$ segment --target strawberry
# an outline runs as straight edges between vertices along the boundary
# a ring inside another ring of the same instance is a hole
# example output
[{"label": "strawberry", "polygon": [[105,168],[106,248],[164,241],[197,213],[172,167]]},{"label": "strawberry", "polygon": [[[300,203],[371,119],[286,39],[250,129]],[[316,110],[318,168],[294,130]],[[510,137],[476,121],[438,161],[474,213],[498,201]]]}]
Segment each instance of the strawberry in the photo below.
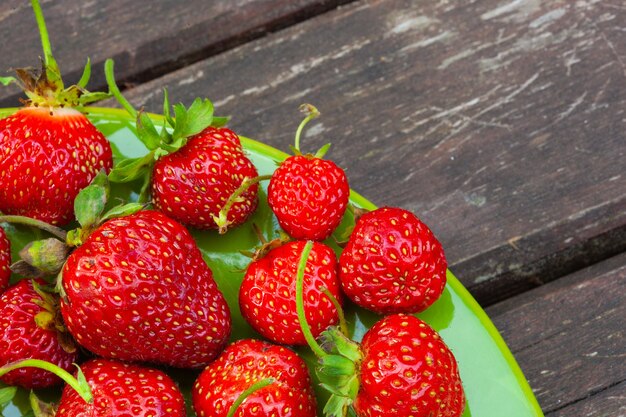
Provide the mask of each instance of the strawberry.
[{"label": "strawberry", "polygon": [[192,389],[192,398],[194,410],[199,417],[226,417],[229,411],[238,398],[258,382],[268,379],[273,382],[260,388],[249,394],[233,415],[237,417],[316,417],[316,403],[308,370],[304,361],[289,349],[258,340],[246,339],[237,341],[227,347],[225,351],[199,375]]},{"label": "strawberry", "polygon": [[76,390],[68,385],[63,390],[56,417],[98,417],[121,416],[148,417],[182,417],[186,416],[184,399],[179,389],[171,378],[161,371],[142,366],[104,359],[93,359],[81,365],[81,369],[90,388],[93,398],[91,402],[86,402],[80,396]]},{"label": "strawberry", "polygon": [[[51,362],[66,370],[70,370],[78,357],[76,348],[68,341],[67,336],[61,333],[63,326],[54,318],[55,313],[54,298],[50,295],[45,293],[30,280],[22,280],[8,288],[0,297],[0,366],[24,359],[33,358]],[[52,386],[61,382],[56,376],[43,370],[31,368],[24,368],[7,373],[0,380],[11,385],[17,385],[27,388],[40,388]],[[44,285],[43,281],[37,281],[38,285]]]},{"label": "strawberry", "polygon": [[[305,345],[306,341],[302,333],[296,309],[296,273],[304,241],[292,241],[272,249],[262,258],[252,261],[248,267],[239,291],[239,304],[243,316],[253,328],[266,338],[276,343],[298,345]],[[325,328],[338,322],[338,313],[331,300],[320,290],[325,287],[336,300],[340,297],[340,286],[337,274],[337,263],[335,254],[332,249],[316,241],[311,252],[311,258],[304,275],[304,291],[306,295],[304,308],[308,322],[315,336],[319,335]]]},{"label": "strawberry", "polygon": [[143,177],[144,183],[143,190],[139,197],[140,202],[148,201],[149,190],[155,207],[177,221],[199,229],[219,229],[222,234],[227,227],[242,224],[256,209],[258,202],[258,185],[254,184],[246,189],[231,206],[227,217],[218,224],[219,215],[231,196],[237,191],[245,180],[257,176],[256,168],[244,152],[238,136],[231,130],[221,127],[227,120],[223,118],[213,117],[213,104],[208,100],[196,99],[188,109],[181,104],[174,105],[175,118],[170,117],[170,103],[166,93],[163,107],[164,125],[159,133],[151,118],[142,112],[137,112],[122,95],[115,83],[113,72],[113,61],[106,60],[105,71],[110,90],[120,103],[137,121],[138,135],[150,152],[142,157],[123,161],[111,172],[110,179],[114,182],[129,182]]},{"label": "strawberry", "polygon": [[111,147],[102,133],[78,110],[86,104],[104,98],[107,94],[97,93],[88,93],[84,88],[89,78],[90,68],[88,63],[83,76],[77,85],[65,88],[61,79],[58,66],[52,55],[47,33],[38,1],[33,1],[33,8],[37,16],[43,45],[45,59],[41,72],[28,69],[17,70],[18,79],[4,77],[0,80],[5,84],[12,82],[20,83],[28,96],[24,107],[0,121],[0,209],[3,213],[32,217],[50,223],[62,225],[71,222],[73,210],[72,202],[80,190],[88,185],[100,170],[110,170],[113,164]]},{"label": "strawberry", "polygon": [[205,365],[216,357],[226,344],[231,328],[230,313],[225,300],[212,277],[212,273],[191,235],[183,226],[159,212],[146,210],[106,221],[84,239],[81,244],[68,258],[62,270],[61,285],[62,289],[61,312],[70,332],[82,346],[101,356],[123,360],[159,363],[179,367],[197,368]]},{"label": "strawberry", "polygon": [[[414,316],[400,313],[385,317],[376,323],[365,334],[360,345],[347,338],[344,330],[334,326],[320,334],[320,344],[315,340],[301,307],[304,301],[302,291],[298,291],[298,315],[307,343],[319,360],[317,370],[321,385],[332,394],[324,409],[325,416],[346,417],[350,406],[358,417],[412,416],[417,417],[459,417],[463,412],[465,401],[457,364],[453,355],[437,333],[424,322]],[[302,289],[305,266],[309,263],[312,242],[308,241],[302,250],[297,273],[297,288]]]},{"label": "strawberry", "polygon": [[10,266],[11,262],[11,245],[9,240],[6,235],[4,229],[0,226],[0,294],[8,287],[11,274]]},{"label": "strawberry", "polygon": [[[152,197],[156,208],[166,213],[173,218],[185,224],[198,228],[217,228],[214,219],[230,197],[246,178],[253,178],[258,175],[257,170],[245,154],[237,135],[229,129],[209,127],[189,138],[187,144],[177,151],[162,157],[155,163],[152,179]],[[241,224],[256,210],[258,186],[255,184],[247,189],[232,206],[229,211],[227,221],[231,225]]]},{"label": "strawberry", "polygon": [[433,303],[441,294],[445,286],[447,262],[441,245],[429,228],[413,214],[400,208],[383,207],[363,215],[359,218],[339,260],[341,285],[346,295],[358,305],[376,312],[384,314],[403,312],[410,313],[423,311]]},{"label": "strawberry", "polygon": [[328,148],[324,147],[315,155],[308,154],[304,155],[299,152],[299,137],[304,125],[319,114],[313,106],[306,105],[302,108],[310,113],[300,126],[296,135],[295,154],[282,162],[272,175],[268,188],[268,204],[276,216],[281,227],[292,237],[296,239],[323,240],[330,236],[335,229],[340,223],[347,207],[350,192],[347,178],[344,171],[331,161],[321,159]]},{"label": "strawberry", "polygon": [[463,412],[465,401],[464,394],[455,358],[438,333],[421,320],[411,315],[395,314],[384,318],[376,323],[364,336],[361,345],[362,360],[358,369],[360,380],[360,387],[354,403],[354,409],[359,417],[385,417],[390,415],[424,417],[459,417]]}]

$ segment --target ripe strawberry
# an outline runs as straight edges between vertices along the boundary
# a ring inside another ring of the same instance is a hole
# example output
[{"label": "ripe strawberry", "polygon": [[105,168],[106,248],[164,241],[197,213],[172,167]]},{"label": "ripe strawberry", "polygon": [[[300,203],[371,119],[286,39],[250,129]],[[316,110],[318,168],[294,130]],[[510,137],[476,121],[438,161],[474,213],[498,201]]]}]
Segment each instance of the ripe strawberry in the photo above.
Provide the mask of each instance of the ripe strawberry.
[{"label": "ripe strawberry", "polygon": [[365,214],[359,218],[339,260],[341,285],[346,295],[358,305],[382,314],[402,312],[411,313],[423,311],[433,303],[441,294],[445,286],[447,262],[441,245],[429,228],[410,212],[399,208],[384,207]]},{"label": "ripe strawberry", "polygon": [[302,155],[299,150],[299,135],[304,125],[319,114],[315,108],[309,105],[303,108],[311,113],[302,123],[299,128],[296,137],[295,155],[288,158],[276,169],[271,178],[268,188],[268,204],[276,216],[281,227],[293,238],[307,240],[323,240],[330,236],[341,221],[347,207],[350,192],[347,178],[344,171],[331,161],[320,159],[328,148],[324,148],[315,155]]},{"label": "ripe strawberry", "polygon": [[[239,291],[239,304],[243,316],[253,328],[266,338],[276,343],[298,345],[305,345],[306,341],[302,333],[296,309],[296,274],[301,253],[305,243],[304,241],[292,241],[272,249],[263,258],[250,262]],[[335,253],[328,246],[315,241],[304,275],[304,309],[306,317],[314,335],[318,335],[329,326],[338,322],[338,312],[329,298],[321,292],[321,288],[325,288],[338,300],[340,296],[340,286],[337,274],[337,263]]]},{"label": "ripe strawberry", "polygon": [[[21,280],[15,285],[7,289],[0,297],[0,367],[19,360],[31,358],[45,360],[69,371],[78,357],[76,348],[67,342],[67,337],[61,334],[54,316],[55,308],[52,296],[43,293],[34,287],[32,280]],[[58,384],[62,381],[51,373],[40,369],[32,368],[24,368],[9,372],[0,379],[10,385],[17,385],[27,388],[42,388]],[[37,283],[43,284],[42,280]]]},{"label": "ripe strawberry", "polygon": [[463,413],[465,399],[456,361],[452,353],[438,334],[423,321],[411,315],[397,314],[386,317],[378,322],[365,334],[361,343],[362,360],[359,367],[360,387],[353,406],[358,417],[414,416],[419,417],[459,417]]},{"label": "ripe strawberry", "polygon": [[60,71],[52,55],[38,1],[33,1],[33,8],[38,18],[44,51],[45,61],[40,72],[31,69],[17,70],[19,80],[12,78],[1,78],[2,83],[20,82],[28,97],[25,107],[0,121],[0,210],[5,214],[27,216],[53,224],[64,225],[72,220],[73,207],[72,203],[79,190],[87,186],[101,169],[108,171],[112,166],[112,152],[108,141],[82,113],[77,110],[87,103],[103,98],[103,94],[88,93],[84,88],[88,81],[90,70],[88,65],[83,76],[77,85],[65,88],[60,77]]},{"label": "ripe strawberry", "polygon": [[[160,158],[154,166],[152,181],[152,197],[156,208],[166,213],[171,217],[187,225],[199,228],[216,228],[215,219],[231,194],[235,192],[246,178],[253,178],[258,175],[257,170],[245,154],[237,135],[229,129],[208,127],[198,134],[190,137],[186,145],[174,152]],[[248,188],[231,207],[228,213],[227,222],[231,225],[240,225],[256,210],[258,186],[255,184]]]},{"label": "ripe strawberry", "polygon": [[137,121],[138,136],[150,151],[147,155],[118,164],[109,176],[112,182],[129,182],[143,177],[144,183],[143,190],[139,197],[139,202],[147,202],[150,190],[155,207],[181,223],[201,229],[219,229],[222,234],[228,227],[242,224],[256,209],[258,185],[254,184],[245,190],[230,208],[227,217],[218,222],[220,212],[230,198],[246,179],[257,177],[257,170],[244,152],[237,135],[230,130],[221,127],[227,120],[223,118],[213,117],[213,104],[208,100],[196,99],[188,109],[181,104],[174,105],[175,118],[170,117],[170,105],[166,91],[163,109],[164,117],[171,130],[164,128],[159,132],[151,118],[144,113],[136,111],[122,95],[115,83],[113,72],[113,61],[109,60],[105,63],[105,72],[110,91],[120,103]]},{"label": "ripe strawberry", "polygon": [[194,410],[199,417],[225,417],[233,404],[243,392],[252,387],[255,383],[272,377],[274,382],[251,393],[238,408],[234,416],[239,417],[316,417],[316,403],[308,370],[303,360],[291,350],[262,341],[247,339],[237,341],[226,348],[224,352],[199,375],[192,389],[192,397]]},{"label": "ripe strawberry", "polygon": [[101,356],[122,360],[160,363],[178,367],[198,368],[205,365],[216,357],[226,344],[231,326],[229,309],[191,235],[183,226],[157,211],[140,211],[130,215],[106,221],[87,237],[84,241],[68,258],[62,271],[62,289],[61,310],[69,331],[82,346]]},{"label": "ripe strawberry", "polygon": [[73,388],[68,385],[63,390],[56,417],[98,417],[121,416],[148,417],[185,417],[185,404],[182,394],[172,379],[161,371],[141,366],[104,359],[92,359],[81,366],[82,371],[91,390],[94,400],[90,403],[85,402]]},{"label": "ripe strawberry", "polygon": [[11,274],[10,266],[11,262],[11,245],[9,240],[6,235],[4,229],[0,226],[0,294],[8,287]]}]

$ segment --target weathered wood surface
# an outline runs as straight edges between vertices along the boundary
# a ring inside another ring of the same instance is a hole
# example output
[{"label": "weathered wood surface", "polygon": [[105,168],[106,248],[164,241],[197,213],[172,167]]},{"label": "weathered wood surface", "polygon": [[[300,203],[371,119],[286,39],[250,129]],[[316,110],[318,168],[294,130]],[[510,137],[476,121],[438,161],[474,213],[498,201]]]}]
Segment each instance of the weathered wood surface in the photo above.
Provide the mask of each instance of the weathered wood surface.
[{"label": "weathered wood surface", "polygon": [[[210,0],[161,0],[157,1],[105,0],[81,1],[67,0],[41,1],[55,55],[67,80],[75,82],[79,78],[87,57],[91,57],[94,67],[92,84],[96,89],[105,85],[102,64],[106,58],[113,58],[118,62],[120,79],[130,82],[140,82],[188,64],[307,18],[335,7],[347,0]],[[3,0],[0,5],[0,75],[5,75],[12,68],[38,65],[42,52],[34,16],[28,0]],[[19,88],[0,89],[0,106],[18,105]]]},{"label": "weathered wood surface", "polygon": [[626,411],[626,253],[603,262],[488,308],[487,312],[513,352],[547,416],[585,416],[594,417],[623,416]]},{"label": "weathered wood surface", "polygon": [[198,94],[213,98],[219,113],[233,115],[232,128],[287,151],[299,120],[298,105],[305,101],[317,104],[324,116],[309,127],[304,148],[313,150],[329,140],[334,144],[328,156],[346,168],[352,187],[378,204],[398,205],[414,211],[431,225],[443,242],[454,271],[479,300],[486,305],[615,254],[626,249],[626,145],[625,130],[626,88],[626,8],[621,1],[581,1],[489,0],[468,2],[390,0],[356,2],[127,91],[132,102],[159,111],[162,87],[169,86],[171,99],[189,102]]}]

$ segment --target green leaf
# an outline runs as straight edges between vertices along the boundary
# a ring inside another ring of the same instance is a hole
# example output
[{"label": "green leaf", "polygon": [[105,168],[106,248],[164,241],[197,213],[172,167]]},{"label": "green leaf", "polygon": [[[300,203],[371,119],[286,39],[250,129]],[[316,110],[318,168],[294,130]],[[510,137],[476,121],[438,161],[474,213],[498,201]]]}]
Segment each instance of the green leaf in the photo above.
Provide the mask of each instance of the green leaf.
[{"label": "green leaf", "polygon": [[355,363],[349,359],[345,357],[338,355],[326,355],[320,359],[322,370],[320,371],[330,376],[343,376],[354,375],[356,372]]},{"label": "green leaf", "polygon": [[174,105],[175,120],[175,124],[171,139],[174,140],[178,138],[183,137],[186,129],[187,119],[187,110],[182,103]]},{"label": "green leaf", "polygon": [[74,207],[76,219],[83,228],[96,224],[105,207],[106,203],[108,199],[110,190],[107,176],[104,170],[101,170],[96,177],[92,180],[91,184],[79,192],[74,202]]},{"label": "green leaf", "polygon": [[35,393],[31,390],[29,397],[29,401],[35,417],[55,417],[56,411],[53,405],[48,403],[44,402],[37,397]]},{"label": "green leaf", "polygon": [[322,158],[325,156],[329,149],[331,145],[330,143],[327,143],[318,150],[314,156],[317,158]]},{"label": "green leaf", "polygon": [[14,77],[9,76],[7,77],[0,77],[0,84],[4,85],[5,86],[9,85],[11,83],[18,83],[16,78]]},{"label": "green leaf", "polygon": [[90,402],[94,399],[89,385],[81,369],[78,365],[75,365],[77,369],[77,376],[76,374],[77,386],[75,388],[77,392],[86,402]]},{"label": "green leaf", "polygon": [[2,407],[12,401],[12,400],[15,396],[17,392],[17,387],[11,386],[7,387],[0,388],[0,407]]},{"label": "green leaf", "polygon": [[165,118],[167,122],[172,128],[175,127],[175,121],[171,116],[170,112],[171,104],[170,104],[168,91],[165,87],[163,90],[164,99],[163,108],[163,113]]},{"label": "green leaf", "polygon": [[196,98],[188,110],[188,124],[185,137],[199,133],[207,127],[211,125],[213,118],[214,108],[212,102],[207,99]]},{"label": "green leaf", "polygon": [[112,93],[102,92],[85,92],[79,97],[79,101],[80,105],[85,105],[99,101],[108,99],[112,97]]},{"label": "green leaf", "polygon": [[[182,137],[177,139],[173,142],[169,144],[165,143],[162,143],[160,148],[161,152],[160,153],[157,149],[157,156],[156,154],[157,159],[164,155],[175,152],[184,146],[187,142],[187,138],[186,137]],[[162,151],[166,151],[167,152],[162,152]]]},{"label": "green leaf", "polygon": [[19,252],[20,256],[26,263],[47,275],[57,274],[63,266],[68,255],[68,249],[65,243],[55,238],[46,238],[48,239],[37,240],[28,244]]},{"label": "green leaf", "polygon": [[84,228],[88,227],[97,223],[100,215],[103,211],[107,201],[107,195],[106,188],[100,185],[91,185],[80,191],[75,200],[74,207],[76,218],[80,225]]},{"label": "green leaf", "polygon": [[61,77],[61,73],[58,65],[55,59],[51,54],[47,54],[46,56],[45,75],[49,83],[56,87],[57,91],[61,91],[65,88]]},{"label": "green leaf", "polygon": [[111,209],[105,213],[102,217],[101,221],[105,221],[113,218],[122,217],[132,214],[144,208],[145,206],[144,204],[136,203],[129,203],[127,204],[119,205]]},{"label": "green leaf", "polygon": [[154,159],[155,152],[153,151],[142,157],[125,159],[117,163],[113,169],[109,174],[109,181],[117,183],[124,183],[132,181],[150,174]]},{"label": "green leaf", "polygon": [[176,118],[174,131],[171,138],[175,141],[180,138],[185,138],[199,133],[207,127],[211,125],[213,118],[213,111],[214,111],[212,103],[207,99],[196,98],[188,110],[181,103],[174,106]]},{"label": "green leaf", "polygon": [[97,175],[93,178],[90,184],[91,185],[97,185],[105,187],[105,188],[107,192],[107,199],[110,191],[110,187],[108,178],[106,173],[104,169],[101,169]]},{"label": "green leaf", "polygon": [[83,73],[80,79],[77,83],[76,85],[81,88],[85,88],[87,85],[89,81],[91,74],[91,65],[90,58],[87,58],[87,62],[83,71]]},{"label": "green leaf", "polygon": [[230,117],[213,117],[211,124],[212,127],[214,127],[218,128],[227,125],[230,120]]},{"label": "green leaf", "polygon": [[162,139],[154,124],[152,120],[146,112],[140,111],[137,116],[137,130],[139,138],[146,146],[149,150],[153,150],[157,149],[160,145]]}]

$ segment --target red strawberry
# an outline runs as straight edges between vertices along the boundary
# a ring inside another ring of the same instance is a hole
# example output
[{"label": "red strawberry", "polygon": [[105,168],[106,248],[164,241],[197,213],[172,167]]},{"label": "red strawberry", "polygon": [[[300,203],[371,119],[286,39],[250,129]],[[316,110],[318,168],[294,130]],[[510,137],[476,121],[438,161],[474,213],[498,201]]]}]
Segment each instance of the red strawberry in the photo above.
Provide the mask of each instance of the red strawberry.
[{"label": "red strawberry", "polygon": [[55,417],[98,417],[121,416],[148,417],[185,417],[185,404],[182,394],[172,379],[163,372],[142,366],[129,364],[105,359],[93,359],[83,364],[81,368],[93,395],[92,403],[86,403],[73,388],[68,385],[64,388],[57,412]]},{"label": "red strawberry", "polygon": [[[296,274],[301,253],[305,243],[304,241],[292,241],[271,250],[262,258],[254,261],[249,265],[240,288],[239,297],[240,308],[243,316],[261,335],[277,343],[286,344],[305,345],[306,341],[302,333],[296,309]],[[313,334],[317,336],[330,325],[337,323],[339,314],[329,298],[321,292],[321,288],[326,288],[336,299],[340,299],[340,286],[337,275],[337,263],[335,253],[328,246],[315,241],[312,249],[310,259],[304,274],[304,310]]]},{"label": "red strawberry", "polygon": [[[7,289],[0,297],[0,367],[19,360],[32,358],[48,361],[68,371],[73,368],[72,364],[77,360],[77,350],[67,343],[65,336],[61,335],[55,326],[54,307],[50,301],[52,296],[45,296],[35,289],[31,280],[22,280],[15,285]],[[9,372],[0,379],[4,382],[11,385],[17,385],[27,388],[41,388],[58,384],[62,381],[50,372],[34,368],[24,368]]]},{"label": "red strawberry", "polygon": [[[218,228],[214,220],[228,199],[241,185],[245,178],[253,178],[258,175],[257,170],[245,154],[237,135],[229,129],[209,127],[189,139],[186,145],[174,152],[160,158],[155,164],[152,181],[152,195],[155,207],[182,223],[198,228]],[[255,210],[258,202],[257,195],[258,186],[254,184],[245,191],[229,210],[227,220],[230,225],[241,225]]]},{"label": "red strawberry", "polygon": [[330,236],[341,221],[347,207],[349,196],[349,188],[345,172],[331,161],[325,160],[309,155],[295,155],[288,158],[275,170],[268,187],[268,204],[276,216],[280,225],[292,238],[299,239],[322,240]]},{"label": "red strawberry", "polygon": [[112,154],[110,146],[106,139],[82,113],[69,108],[59,108],[51,110],[47,108],[27,107],[0,121],[0,183],[5,185],[0,188],[0,210],[6,214],[20,215],[34,218],[53,224],[65,224],[73,219],[73,200],[81,189],[87,186],[100,169],[110,170],[112,166]]},{"label": "red strawberry", "polygon": [[226,344],[230,331],[231,324],[228,306],[190,233],[181,225],[160,212],[152,211],[140,211],[125,217],[115,218],[102,224],[69,256],[62,271],[62,289],[61,310],[69,331],[81,345],[99,355],[122,360],[154,362],[179,367],[199,368],[205,365],[216,357]]},{"label": "red strawberry", "polygon": [[0,226],[0,294],[8,287],[11,274],[10,266],[11,262],[11,245],[9,240],[6,235],[4,229]]},{"label": "red strawberry", "polygon": [[363,215],[357,222],[346,246],[339,259],[341,284],[346,295],[358,305],[376,312],[386,314],[400,312],[410,313],[423,311],[433,303],[441,294],[445,286],[447,262],[441,245],[429,228],[410,212],[399,208],[383,207]]},{"label": "red strawberry", "polygon": [[362,359],[359,367],[360,387],[353,406],[359,417],[413,416],[418,417],[459,417],[464,411],[465,399],[456,361],[452,353],[438,334],[423,321],[411,315],[397,314],[385,318],[376,323],[364,336],[361,345]]},{"label": "red strawberry", "polygon": [[215,362],[211,363],[200,375],[196,381],[192,390],[193,406],[198,417],[225,417],[233,404],[243,392],[252,387],[255,383],[268,378],[275,378],[274,382],[250,394],[238,408],[234,416],[239,417],[316,417],[316,403],[308,370],[303,360],[291,350],[265,342],[247,339],[238,341],[230,345]]},{"label": "red strawberry", "polygon": [[73,201],[80,189],[88,185],[101,169],[110,170],[112,166],[112,151],[107,140],[84,115],[75,109],[93,101],[103,99],[103,94],[88,93],[84,88],[88,81],[90,70],[88,65],[83,76],[77,85],[65,88],[60,77],[60,71],[52,55],[38,1],[33,1],[33,10],[42,19],[37,19],[41,34],[45,60],[41,73],[30,69],[17,70],[19,81],[12,78],[2,78],[3,83],[14,81],[20,83],[27,94],[26,107],[0,121],[0,209],[4,214],[19,215],[35,218],[49,223],[63,225],[73,219]]},{"label": "red strawberry", "polygon": [[147,202],[150,190],[155,207],[181,223],[201,229],[219,229],[222,234],[228,227],[241,224],[253,213],[257,206],[257,195],[258,185],[254,184],[245,190],[230,208],[227,217],[220,219],[221,212],[232,194],[241,187],[246,179],[257,177],[257,170],[244,152],[238,136],[229,129],[216,127],[224,124],[228,120],[213,116],[213,105],[208,99],[196,99],[188,109],[181,104],[174,105],[175,118],[170,117],[170,104],[165,90],[163,110],[164,117],[171,130],[163,128],[159,133],[151,118],[144,113],[136,111],[121,94],[115,82],[113,72],[113,61],[109,60],[105,63],[105,72],[110,91],[120,103],[137,121],[138,136],[150,151],[143,157],[126,160],[116,166],[109,178],[114,182],[129,182],[143,177],[144,183],[143,190],[139,197],[139,202]]},{"label": "red strawberry", "polygon": [[331,161],[321,159],[328,147],[323,148],[315,155],[302,155],[299,150],[299,138],[304,125],[319,114],[313,106],[305,105],[300,108],[309,113],[299,127],[296,136],[295,155],[288,158],[276,169],[271,178],[268,188],[268,204],[276,216],[281,227],[293,238],[307,240],[323,240],[330,236],[341,221],[347,207],[350,192],[347,178],[343,170]]}]

